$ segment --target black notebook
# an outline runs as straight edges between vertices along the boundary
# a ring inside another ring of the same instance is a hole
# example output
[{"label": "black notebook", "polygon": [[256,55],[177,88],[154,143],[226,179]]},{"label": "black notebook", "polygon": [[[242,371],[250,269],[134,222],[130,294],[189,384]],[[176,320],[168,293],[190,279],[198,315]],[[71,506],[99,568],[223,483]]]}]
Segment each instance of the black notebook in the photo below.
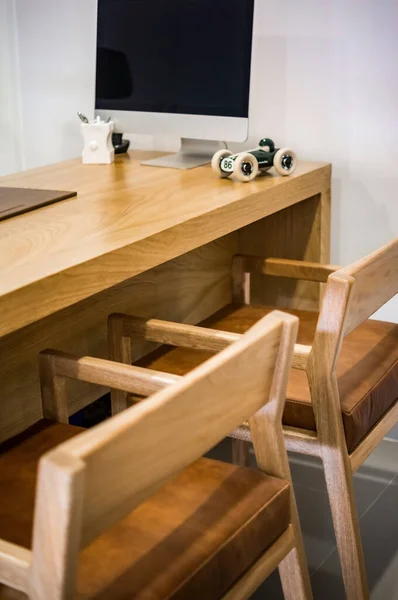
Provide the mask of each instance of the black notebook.
[{"label": "black notebook", "polygon": [[0,221],[21,214],[34,210],[77,195],[77,192],[47,190],[6,187],[0,187]]}]

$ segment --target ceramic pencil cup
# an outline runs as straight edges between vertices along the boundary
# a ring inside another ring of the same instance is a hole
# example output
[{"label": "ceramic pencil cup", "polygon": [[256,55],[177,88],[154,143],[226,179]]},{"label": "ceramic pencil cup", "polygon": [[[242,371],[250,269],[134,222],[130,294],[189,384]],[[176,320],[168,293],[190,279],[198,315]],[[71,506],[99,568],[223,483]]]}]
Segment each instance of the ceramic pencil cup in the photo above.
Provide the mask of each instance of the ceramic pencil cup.
[{"label": "ceramic pencil cup", "polygon": [[114,148],[112,142],[112,133],[114,129],[114,122],[92,121],[94,122],[82,123],[81,127],[84,143],[82,155],[82,162],[85,164],[109,164],[114,162]]}]

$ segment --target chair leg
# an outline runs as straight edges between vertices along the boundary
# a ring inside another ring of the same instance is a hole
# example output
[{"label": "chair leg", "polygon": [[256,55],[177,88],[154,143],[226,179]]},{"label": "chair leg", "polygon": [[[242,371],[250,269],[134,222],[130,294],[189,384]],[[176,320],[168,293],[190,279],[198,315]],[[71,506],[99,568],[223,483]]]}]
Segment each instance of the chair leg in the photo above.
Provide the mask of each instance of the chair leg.
[{"label": "chair leg", "polygon": [[294,496],[291,503],[291,519],[295,545],[289,553],[280,564],[278,568],[285,600],[312,600],[313,597],[305,550]]},{"label": "chair leg", "polygon": [[250,442],[240,439],[232,438],[232,463],[241,466],[250,466],[250,456],[249,454]]},{"label": "chair leg", "polygon": [[323,453],[324,469],[337,544],[341,565],[346,595],[347,600],[368,600],[369,596],[363,552],[354,494],[352,474],[348,458],[340,451],[334,448],[326,448]]}]

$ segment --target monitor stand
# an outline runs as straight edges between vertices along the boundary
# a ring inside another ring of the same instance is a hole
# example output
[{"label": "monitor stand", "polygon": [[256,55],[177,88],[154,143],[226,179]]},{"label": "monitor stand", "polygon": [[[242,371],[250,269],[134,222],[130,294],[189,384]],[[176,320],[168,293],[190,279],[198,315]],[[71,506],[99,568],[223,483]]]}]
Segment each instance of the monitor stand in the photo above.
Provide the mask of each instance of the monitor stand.
[{"label": "monitor stand", "polygon": [[186,138],[181,138],[181,147],[178,153],[159,157],[154,159],[144,161],[140,164],[144,165],[182,169],[189,169],[206,164],[211,162],[212,157],[216,151],[225,146],[223,142],[211,140],[201,140]]}]

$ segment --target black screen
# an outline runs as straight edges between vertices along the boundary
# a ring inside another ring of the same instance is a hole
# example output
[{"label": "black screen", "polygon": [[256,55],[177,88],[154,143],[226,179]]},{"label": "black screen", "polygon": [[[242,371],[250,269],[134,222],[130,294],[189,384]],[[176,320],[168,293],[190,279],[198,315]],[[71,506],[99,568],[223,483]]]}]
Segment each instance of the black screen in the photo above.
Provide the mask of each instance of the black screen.
[{"label": "black screen", "polygon": [[241,117],[248,117],[248,107],[254,0],[98,0],[97,60],[96,109],[156,112]]}]

